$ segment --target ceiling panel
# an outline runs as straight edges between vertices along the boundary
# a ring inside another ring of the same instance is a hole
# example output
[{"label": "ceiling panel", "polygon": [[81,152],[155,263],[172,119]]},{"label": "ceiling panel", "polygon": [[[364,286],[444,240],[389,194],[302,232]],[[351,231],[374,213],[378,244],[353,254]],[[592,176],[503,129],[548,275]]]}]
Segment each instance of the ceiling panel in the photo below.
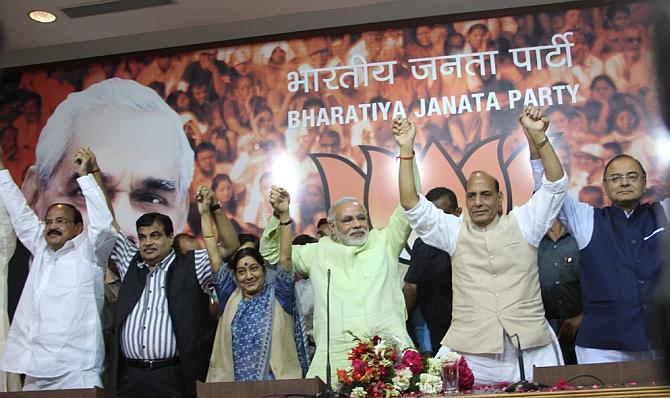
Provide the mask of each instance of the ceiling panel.
[{"label": "ceiling panel", "polygon": [[[7,67],[137,51],[284,33],[322,28],[419,17],[563,2],[542,0],[402,0],[249,0],[241,1],[219,0],[177,0],[176,4],[81,18],[71,19],[58,9],[75,5],[90,4],[68,0],[0,0],[0,18],[7,34],[7,51],[0,65]],[[49,24],[38,24],[30,21],[25,14],[31,9],[45,9],[55,12],[58,18],[56,22]]]}]

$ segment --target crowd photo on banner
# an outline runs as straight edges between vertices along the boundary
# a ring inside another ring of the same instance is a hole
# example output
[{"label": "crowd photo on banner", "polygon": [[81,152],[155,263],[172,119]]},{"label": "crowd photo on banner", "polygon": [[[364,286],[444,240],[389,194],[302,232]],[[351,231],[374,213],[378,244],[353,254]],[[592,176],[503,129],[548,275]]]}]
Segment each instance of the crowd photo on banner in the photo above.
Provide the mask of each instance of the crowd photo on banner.
[{"label": "crowd photo on banner", "polygon": [[[325,376],[325,290],[333,284],[332,383],[353,387],[352,396],[362,396],[366,387],[347,372],[349,351],[376,333],[429,356],[486,350],[468,358],[477,385],[517,380],[514,368],[492,372],[487,354],[508,353],[517,343],[479,332],[471,323],[486,323],[463,314],[466,299],[478,300],[476,287],[464,289],[469,277],[459,268],[478,235],[472,231],[497,225],[523,243],[518,255],[539,252],[528,264],[514,263],[521,274],[530,263],[540,265],[525,279],[505,281],[529,294],[528,325],[503,315],[488,331],[529,340],[519,344],[537,364],[576,363],[588,353],[575,353],[575,340],[583,315],[579,270],[591,257],[582,253],[597,241],[581,233],[560,211],[564,197],[590,205],[591,210],[621,203],[605,186],[608,161],[624,154],[637,161],[639,173],[616,175],[623,183],[646,180],[640,203],[658,203],[668,196],[670,137],[661,117],[657,96],[651,24],[653,6],[643,0],[594,7],[533,9],[524,14],[488,13],[477,19],[450,16],[342,29],[233,45],[203,45],[6,70],[0,88],[0,143],[7,176],[0,178],[3,199],[11,217],[24,206],[45,223],[46,248],[41,235],[26,244],[28,221],[13,229],[29,254],[9,265],[28,274],[28,256],[46,266],[63,246],[50,240],[50,225],[68,226],[65,218],[45,219],[57,203],[70,204],[80,217],[73,250],[93,250],[86,265],[103,267],[79,273],[75,280],[93,286],[85,313],[103,312],[101,322],[85,321],[76,333],[62,325],[54,338],[82,338],[82,332],[96,335],[89,349],[106,342],[106,373],[57,380],[49,372],[29,374],[32,364],[10,345],[34,332],[22,326],[7,346],[16,364],[0,363],[0,368],[26,372],[25,386],[35,389],[106,384],[129,396],[142,396],[141,375],[130,373],[146,360],[177,358],[164,366],[183,366],[184,385],[173,388],[194,395],[194,380],[227,381]],[[472,179],[479,170],[487,170],[501,194],[490,220],[481,220],[457,206],[470,200]],[[36,292],[34,306],[45,286],[30,275],[26,282],[10,278],[10,318],[27,321],[29,304],[15,305],[24,283]],[[147,279],[156,266],[190,295],[182,302],[211,304],[211,314],[177,306],[179,292]],[[168,321],[141,310],[134,295],[168,313]],[[155,336],[140,327],[144,321],[160,323]],[[576,345],[600,348],[593,338],[583,335]],[[104,352],[86,365],[101,371]],[[156,254],[142,247],[156,233]],[[452,264],[418,270],[416,263]],[[568,271],[544,271],[560,261]],[[585,315],[587,332],[598,318]],[[367,270],[357,270],[358,256],[365,259]],[[163,295],[155,303],[150,289],[161,290]],[[646,351],[614,344],[613,350]],[[36,367],[71,366],[46,362]],[[577,240],[562,241],[567,231]],[[602,226],[595,219],[594,238]],[[479,337],[466,343],[470,331]],[[190,266],[194,273],[175,266]]]}]

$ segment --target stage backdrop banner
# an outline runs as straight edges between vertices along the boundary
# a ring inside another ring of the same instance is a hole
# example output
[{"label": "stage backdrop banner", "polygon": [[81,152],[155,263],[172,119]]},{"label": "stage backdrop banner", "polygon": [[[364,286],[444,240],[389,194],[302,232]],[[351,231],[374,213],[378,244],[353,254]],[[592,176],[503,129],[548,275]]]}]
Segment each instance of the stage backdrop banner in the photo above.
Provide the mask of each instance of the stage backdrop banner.
[{"label": "stage backdrop banner", "polygon": [[72,152],[78,146],[90,146],[98,156],[121,227],[133,236],[138,215],[152,210],[170,215],[177,231],[201,235],[193,194],[200,184],[209,185],[239,232],[261,233],[272,213],[267,198],[272,183],[289,189],[297,232],[316,236],[316,224],[334,201],[343,196],[356,196],[368,207],[373,227],[382,227],[398,203],[396,145],[390,129],[393,117],[408,117],[418,125],[416,152],[424,193],[439,185],[453,190],[464,207],[465,180],[472,171],[484,169],[499,179],[507,210],[528,200],[533,190],[527,145],[517,120],[524,105],[543,107],[550,120],[549,135],[570,177],[570,195],[596,206],[608,205],[601,183],[604,164],[618,153],[629,153],[641,161],[648,171],[646,201],[665,196],[667,189],[668,136],[659,115],[650,31],[651,3],[621,2],[602,7],[580,2],[561,12],[557,7],[516,9],[512,14],[496,11],[462,17],[448,16],[355,28],[280,37],[273,41],[250,40],[241,45],[203,45],[194,50],[175,49],[18,69],[5,75],[0,102],[1,141],[7,166],[41,218],[50,202],[70,202],[82,208],[84,202],[73,178]]}]

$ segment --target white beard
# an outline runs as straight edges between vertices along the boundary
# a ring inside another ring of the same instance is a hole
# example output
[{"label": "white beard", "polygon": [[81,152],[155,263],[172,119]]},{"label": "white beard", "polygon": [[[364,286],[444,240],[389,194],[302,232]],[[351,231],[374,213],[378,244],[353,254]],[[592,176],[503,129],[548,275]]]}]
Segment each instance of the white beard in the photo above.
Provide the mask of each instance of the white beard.
[{"label": "white beard", "polygon": [[367,231],[363,231],[364,235],[360,237],[356,238],[343,234],[335,229],[335,235],[338,242],[346,246],[360,246],[366,243],[368,236]]}]

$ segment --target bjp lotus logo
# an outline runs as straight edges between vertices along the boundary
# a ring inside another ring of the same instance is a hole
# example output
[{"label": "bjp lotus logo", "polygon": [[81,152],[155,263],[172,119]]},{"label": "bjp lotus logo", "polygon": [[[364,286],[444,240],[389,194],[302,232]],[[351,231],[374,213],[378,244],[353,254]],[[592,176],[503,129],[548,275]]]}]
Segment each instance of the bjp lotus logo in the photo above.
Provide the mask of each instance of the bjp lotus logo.
[{"label": "bjp lotus logo", "polygon": [[[485,170],[498,179],[504,198],[503,207],[509,210],[512,204],[521,204],[529,199],[533,191],[533,182],[527,146],[519,146],[508,155],[504,156],[505,136],[496,136],[482,141],[468,151],[459,162],[455,161],[437,141],[431,138],[423,150],[416,155],[423,193],[437,186],[444,186],[454,191],[458,198],[459,204],[464,207],[466,179],[475,170]],[[398,164],[394,153],[382,148],[370,146],[358,146],[365,156],[365,169],[361,168],[345,157],[329,154],[310,154],[320,173],[326,200],[326,209],[331,203],[344,196],[351,196],[361,199],[369,210],[372,226],[383,227],[387,222],[390,215],[399,203],[398,192]]]}]

